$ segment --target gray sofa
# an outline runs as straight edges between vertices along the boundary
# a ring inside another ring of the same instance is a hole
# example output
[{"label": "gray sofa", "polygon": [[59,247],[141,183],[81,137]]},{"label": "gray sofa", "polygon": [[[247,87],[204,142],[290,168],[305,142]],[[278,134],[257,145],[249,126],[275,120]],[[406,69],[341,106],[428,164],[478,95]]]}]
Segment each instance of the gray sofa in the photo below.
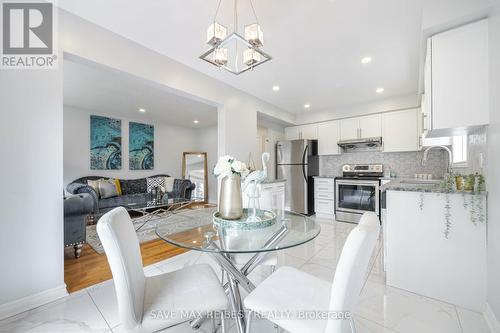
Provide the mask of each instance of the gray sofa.
[{"label": "gray sofa", "polygon": [[[128,205],[132,203],[144,203],[153,200],[153,195],[147,192],[147,178],[143,178],[127,180],[119,179],[123,195],[109,198],[100,198],[96,192],[87,182],[89,180],[96,180],[109,177],[95,176],[87,176],[75,180],[68,184],[66,189],[69,193],[74,194],[86,193],[90,194],[93,200],[93,214],[98,215],[102,214],[116,207]],[[195,186],[191,181],[182,179],[175,179],[172,192],[168,192],[168,198],[181,198],[190,199]],[[159,175],[150,176],[151,178],[158,177],[168,177],[168,175],[161,174]]]},{"label": "gray sofa", "polygon": [[93,211],[93,199],[89,193],[82,193],[75,195],[71,195],[64,198],[64,243],[65,247],[72,246],[74,247],[74,252],[75,258],[79,258],[81,254],[83,245],[86,241],[86,226],[87,218]]}]

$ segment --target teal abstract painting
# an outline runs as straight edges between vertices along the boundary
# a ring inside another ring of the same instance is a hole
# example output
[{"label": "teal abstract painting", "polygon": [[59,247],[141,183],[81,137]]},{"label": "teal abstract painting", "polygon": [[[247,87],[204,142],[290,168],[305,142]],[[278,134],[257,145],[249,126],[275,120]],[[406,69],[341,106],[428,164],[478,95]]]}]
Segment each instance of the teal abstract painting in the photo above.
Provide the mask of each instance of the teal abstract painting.
[{"label": "teal abstract painting", "polygon": [[121,124],[121,120],[106,117],[91,115],[90,118],[90,168],[93,170],[116,170],[122,168],[122,147]]},{"label": "teal abstract painting", "polygon": [[129,170],[150,170],[154,169],[154,126],[140,123],[130,122],[129,125]]}]

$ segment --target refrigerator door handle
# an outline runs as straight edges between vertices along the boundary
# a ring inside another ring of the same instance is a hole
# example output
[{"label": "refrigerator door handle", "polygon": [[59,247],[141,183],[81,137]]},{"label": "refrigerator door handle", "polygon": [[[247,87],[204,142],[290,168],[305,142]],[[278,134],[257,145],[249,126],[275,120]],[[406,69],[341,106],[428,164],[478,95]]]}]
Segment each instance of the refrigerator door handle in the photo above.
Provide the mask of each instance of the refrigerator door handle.
[{"label": "refrigerator door handle", "polygon": [[303,153],[302,162],[302,169],[305,182],[308,183],[308,180],[306,174],[305,165],[305,161],[308,148],[308,145],[306,145],[306,146]]}]

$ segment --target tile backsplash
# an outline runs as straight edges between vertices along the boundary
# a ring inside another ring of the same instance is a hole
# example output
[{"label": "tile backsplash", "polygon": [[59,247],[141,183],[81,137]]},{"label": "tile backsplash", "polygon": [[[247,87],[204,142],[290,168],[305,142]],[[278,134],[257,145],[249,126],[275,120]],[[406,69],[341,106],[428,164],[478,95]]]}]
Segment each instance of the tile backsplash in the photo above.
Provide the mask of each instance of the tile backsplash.
[{"label": "tile backsplash", "polygon": [[383,164],[385,169],[389,168],[391,171],[395,172],[397,177],[404,178],[413,178],[415,174],[423,173],[428,174],[432,174],[434,178],[443,178],[446,172],[448,163],[448,157],[446,152],[441,150],[433,150],[429,152],[427,163],[423,167],[421,162],[423,155],[423,151],[414,152],[384,153],[376,151],[370,152],[354,152],[344,153],[340,155],[320,156],[320,162],[319,171],[321,176],[340,176],[342,173],[342,165],[347,164]]}]

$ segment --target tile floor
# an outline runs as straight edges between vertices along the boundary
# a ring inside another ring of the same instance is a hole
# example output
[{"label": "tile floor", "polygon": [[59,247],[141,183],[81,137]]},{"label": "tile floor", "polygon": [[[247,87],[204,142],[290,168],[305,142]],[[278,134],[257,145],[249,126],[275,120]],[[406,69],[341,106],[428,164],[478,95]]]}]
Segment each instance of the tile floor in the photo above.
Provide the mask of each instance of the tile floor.
[{"label": "tile floor", "polygon": [[[486,333],[490,332],[482,315],[459,307],[398,289],[386,286],[384,273],[382,267],[381,246],[379,243],[371,261],[365,284],[355,316],[358,333],[423,333]],[[74,293],[64,298],[24,313],[0,321],[0,332],[123,332],[118,315],[113,281],[110,280]],[[302,246],[279,252],[279,266],[293,266],[325,280],[332,280],[338,259],[347,235],[354,225],[338,222],[325,221],[322,222],[322,232],[315,240]],[[206,254],[192,251],[144,268],[146,275],[153,275],[178,269],[196,263],[210,263],[214,269],[219,269]],[[259,320],[252,325],[253,331],[258,333],[275,332],[272,324],[265,320]],[[268,267],[261,266],[249,276],[255,283],[259,283],[270,273]],[[193,332],[187,323],[164,331],[170,333],[189,333]],[[210,332],[211,325],[207,321],[198,332],[203,333]],[[234,324],[229,323],[229,332],[235,332]]]}]

